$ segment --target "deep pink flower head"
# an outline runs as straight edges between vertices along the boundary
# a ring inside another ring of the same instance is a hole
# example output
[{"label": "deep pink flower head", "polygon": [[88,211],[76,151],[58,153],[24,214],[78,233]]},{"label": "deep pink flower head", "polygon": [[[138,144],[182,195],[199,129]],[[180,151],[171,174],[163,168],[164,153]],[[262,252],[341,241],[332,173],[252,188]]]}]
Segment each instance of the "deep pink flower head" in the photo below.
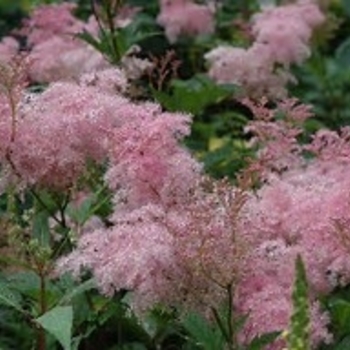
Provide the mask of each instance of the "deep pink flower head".
[{"label": "deep pink flower head", "polygon": [[196,36],[202,34],[211,34],[214,30],[214,23],[213,12],[208,6],[196,4],[190,0],[161,0],[160,3],[161,10],[157,18],[157,23],[165,28],[165,33],[169,41],[173,43],[177,40],[180,35]]}]

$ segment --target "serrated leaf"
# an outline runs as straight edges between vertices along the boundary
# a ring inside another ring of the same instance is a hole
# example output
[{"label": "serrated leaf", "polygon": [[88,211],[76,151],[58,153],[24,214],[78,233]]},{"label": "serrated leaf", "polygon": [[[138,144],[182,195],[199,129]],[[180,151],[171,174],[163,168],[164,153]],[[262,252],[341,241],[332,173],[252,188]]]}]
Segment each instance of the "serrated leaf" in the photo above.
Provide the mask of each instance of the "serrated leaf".
[{"label": "serrated leaf", "polygon": [[57,306],[44,314],[35,320],[43,327],[43,328],[58,340],[65,350],[71,350],[72,327],[73,319],[73,311],[71,306]]}]

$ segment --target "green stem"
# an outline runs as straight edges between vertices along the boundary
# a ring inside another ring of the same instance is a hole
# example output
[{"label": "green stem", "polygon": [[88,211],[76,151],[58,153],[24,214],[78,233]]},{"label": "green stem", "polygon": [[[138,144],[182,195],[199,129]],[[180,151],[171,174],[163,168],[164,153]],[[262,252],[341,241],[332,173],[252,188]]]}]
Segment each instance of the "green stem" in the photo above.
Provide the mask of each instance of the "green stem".
[{"label": "green stem", "polygon": [[237,337],[234,324],[233,305],[233,286],[231,282],[230,284],[226,286],[227,298],[228,305],[227,314],[227,320],[223,321],[218,312],[215,308],[211,308],[215,320],[227,344],[229,350],[238,350],[239,348]]},{"label": "green stem", "polygon": [[[44,314],[45,313],[47,309],[46,292],[46,286],[44,269],[39,269],[41,270],[39,274],[40,280],[40,293],[39,297],[40,315]],[[37,341],[37,349],[40,350],[45,350],[46,348],[46,341],[45,330],[41,327],[40,326],[38,330]]]},{"label": "green stem", "polygon": [[[110,1],[106,1],[104,5],[105,9],[108,28],[110,32],[111,36],[111,46],[115,63],[118,63],[121,58],[121,54],[119,51],[117,39],[117,30],[114,21],[115,14],[112,8],[111,2]],[[117,6],[116,11],[119,10]]]},{"label": "green stem", "polygon": [[237,338],[237,336],[234,325],[233,301],[233,286],[231,282],[227,287],[226,289],[228,296],[228,307],[227,322],[228,326],[229,342],[229,349],[234,350],[238,350],[239,348]]},{"label": "green stem", "polygon": [[65,222],[62,222],[55,214],[55,213],[50,210],[50,209],[42,199],[36,192],[32,187],[30,190],[30,192],[32,195],[43,208],[47,211],[54,221],[64,228],[66,228]]},{"label": "green stem", "polygon": [[221,319],[219,314],[217,310],[213,307],[212,306],[211,310],[213,314],[215,321],[217,324],[221,332],[227,343],[231,342],[230,341],[230,335],[229,335],[225,326]]}]

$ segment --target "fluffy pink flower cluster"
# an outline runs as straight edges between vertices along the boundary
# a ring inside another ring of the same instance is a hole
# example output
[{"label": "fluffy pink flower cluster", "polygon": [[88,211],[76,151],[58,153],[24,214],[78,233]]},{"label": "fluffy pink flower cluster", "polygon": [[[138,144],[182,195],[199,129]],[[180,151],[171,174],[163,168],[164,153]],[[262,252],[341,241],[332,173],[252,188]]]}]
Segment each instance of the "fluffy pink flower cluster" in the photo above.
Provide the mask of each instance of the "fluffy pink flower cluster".
[{"label": "fluffy pink flower cluster", "polygon": [[109,64],[101,54],[80,40],[72,37],[56,36],[44,42],[34,46],[30,54],[33,62],[30,72],[31,79],[36,82],[45,83],[66,79],[76,79],[84,73],[91,72],[109,67]]},{"label": "fluffy pink flower cluster", "polygon": [[[158,106],[151,104],[133,108],[132,119],[115,129],[109,167],[105,180],[115,192],[114,202],[115,212],[111,217],[112,227],[99,229],[85,234],[80,238],[76,250],[59,262],[59,271],[69,270],[78,276],[84,268],[92,271],[102,292],[111,295],[116,290],[125,289],[133,291],[133,307],[140,312],[160,302],[170,305],[183,305],[207,313],[211,307],[217,307],[224,299],[229,285],[235,291],[234,302],[237,311],[249,317],[240,335],[240,340],[244,343],[267,332],[286,329],[291,313],[291,295],[294,273],[294,262],[297,255],[301,254],[306,265],[310,289],[313,346],[332,339],[327,330],[328,317],[319,307],[317,297],[331,292],[336,286],[350,284],[350,275],[348,227],[350,203],[348,193],[350,162],[344,155],[348,145],[348,130],[344,129],[341,133],[323,132],[316,135],[310,144],[296,148],[296,138],[300,132],[297,126],[293,132],[293,124],[300,125],[310,114],[308,109],[292,100],[283,102],[278,109],[280,119],[283,111],[285,123],[279,122],[274,133],[267,138],[268,130],[273,129],[273,118],[277,112],[261,107],[255,109],[260,118],[250,126],[250,131],[259,138],[262,149],[261,156],[271,163],[261,162],[260,166],[267,164],[265,171],[270,174],[257,192],[235,187],[225,182],[205,181],[201,179],[200,166],[177,142],[188,133],[188,117],[161,113]],[[289,168],[272,167],[274,160],[278,165],[284,152],[287,157],[291,152],[297,161]],[[307,162],[302,157],[303,149],[313,153],[315,157]],[[283,349],[283,341],[279,339],[267,349]],[[338,150],[330,164],[329,153]],[[282,144],[280,152],[275,153],[278,143]],[[283,134],[287,140],[284,146]]]},{"label": "fluffy pink flower cluster", "polygon": [[[124,204],[126,210],[139,207],[161,197],[164,202],[172,201],[172,196],[183,196],[193,182],[191,176],[199,171],[200,166],[178,142],[189,133],[190,118],[186,115],[162,112],[159,105],[148,103],[139,104],[133,103],[118,94],[126,88],[126,78],[120,70],[115,68],[81,76],[80,82],[58,82],[51,84],[42,94],[29,93],[22,89],[8,90],[17,82],[9,80],[8,85],[3,87],[0,94],[2,115],[0,126],[1,141],[0,149],[3,165],[1,169],[25,184],[46,186],[52,188],[64,188],[74,183],[84,170],[87,158],[101,163],[108,158],[110,164],[106,179],[118,198],[125,198],[115,201]],[[12,72],[9,65],[8,76]]]},{"label": "fluffy pink flower cluster", "polygon": [[72,3],[62,2],[64,3],[39,6],[34,9],[29,18],[24,21],[24,25],[20,32],[27,38],[28,46],[33,46],[44,42],[57,35],[71,34],[79,32],[83,29],[84,25],[83,22],[77,20],[72,12],[76,9],[76,5]]},{"label": "fluffy pink flower cluster", "polygon": [[[114,193],[114,211],[110,218],[112,227],[93,226],[79,238],[76,249],[58,262],[58,269],[79,275],[83,269],[91,269],[102,292],[110,296],[118,289],[132,290],[135,310],[142,311],[160,302],[170,305],[191,306],[205,313],[223,302],[229,286],[233,288],[235,309],[249,317],[240,335],[242,343],[266,332],[286,329],[291,312],[291,291],[294,274],[294,259],[300,253],[306,265],[311,291],[313,346],[331,339],[326,327],[329,318],[319,308],[317,296],[331,292],[334,287],[350,283],[349,240],[350,204],[348,192],[350,166],[349,151],[349,129],[345,128],[339,133],[324,130],[316,134],[309,145],[300,145],[297,141],[303,121],[310,116],[309,109],[291,100],[284,101],[272,112],[263,104],[248,104],[258,119],[246,128],[254,136],[253,143],[260,147],[256,167],[263,176],[261,188],[256,191],[240,188],[225,182],[203,181],[200,165],[180,143],[189,134],[191,118],[184,114],[163,112],[160,106],[152,103],[133,103],[120,95],[127,83],[124,74],[117,69],[110,68],[80,76],[82,72],[105,66],[93,63],[82,68],[80,58],[88,54],[87,47],[69,36],[87,26],[71,16],[72,5],[40,8],[27,23],[28,42],[32,45],[31,57],[53,45],[59,48],[51,64],[48,56],[40,56],[48,67],[38,67],[34,60],[31,78],[35,78],[35,69],[45,76],[34,79],[46,81],[81,76],[74,81],[53,82],[42,94],[27,93],[24,89],[22,71],[3,64],[0,68],[2,88],[0,92],[0,161],[3,186],[13,181],[24,186],[39,186],[57,190],[66,190],[84,173],[88,160],[108,164],[105,181]],[[211,57],[215,57],[211,73],[222,74],[254,94],[278,93],[290,78],[287,68],[292,63],[299,63],[308,56],[307,44],[313,27],[324,19],[315,4],[305,1],[268,10],[253,19],[256,42],[249,50],[238,49],[223,62],[226,48],[219,48]],[[196,17],[193,11],[183,23],[179,18],[187,18],[181,11],[187,8],[198,9],[208,16],[207,9],[188,1],[163,4],[175,19],[166,31],[170,41],[175,41],[183,32],[194,36],[210,28],[188,22]],[[17,43],[6,38],[0,45],[0,56],[6,63],[17,50]],[[281,40],[288,42],[291,35],[291,46],[278,49]],[[310,152],[315,157],[306,162],[302,152]],[[284,346],[279,340],[268,349],[280,349]],[[278,73],[275,67],[276,62],[285,67]],[[292,34],[285,29],[290,20]],[[60,24],[52,14],[59,14]],[[210,25],[212,17],[206,17]]]},{"label": "fluffy pink flower cluster", "polygon": [[[100,32],[100,26],[104,26],[101,20],[99,24],[94,16],[90,16],[86,23],[73,15],[77,5],[70,2],[63,2],[59,4],[42,5],[35,8],[28,19],[24,21],[22,28],[16,32],[25,39],[26,43],[25,51],[28,53],[32,63],[29,71],[32,81],[40,83],[47,83],[62,80],[78,80],[81,75],[87,73],[109,68],[111,65],[105,57],[82,39],[77,37],[78,34],[87,33],[97,39]],[[140,11],[140,7],[124,6],[119,11],[115,18],[115,27],[122,27],[128,25],[131,21],[134,15]],[[0,60],[2,55],[1,46],[0,47]],[[7,38],[6,45],[10,44]],[[139,60],[141,64],[144,61]]]},{"label": "fluffy pink flower cluster", "polygon": [[91,17],[87,23],[77,19],[73,14],[76,5],[71,3],[63,3],[59,4],[43,5],[35,9],[28,20],[24,22],[24,25],[20,32],[26,39],[32,62],[30,72],[30,76],[32,80],[40,83],[56,81],[64,79],[78,78],[81,74],[109,67],[108,64],[102,54],[92,48],[82,40],[75,37],[78,33],[85,31],[93,35],[97,35],[98,31],[98,26],[95,20]]},{"label": "fluffy pink flower cluster", "polygon": [[252,30],[255,37],[255,43],[267,45],[273,56],[274,61],[287,66],[293,63],[300,63],[306,59],[310,54],[309,43],[313,29],[321,24],[324,20],[324,16],[314,1],[310,0],[298,0],[295,4],[291,4],[272,8],[267,8],[261,13],[254,16]]},{"label": "fluffy pink flower cluster", "polygon": [[75,251],[59,262],[59,270],[71,270],[76,276],[84,268],[92,270],[100,288],[105,294],[112,295],[115,290],[126,289],[134,291],[134,306],[139,310],[143,310],[160,301],[167,303],[172,300],[171,287],[179,281],[181,269],[177,265],[178,261],[175,257],[174,247],[175,237],[166,225],[169,215],[183,215],[173,208],[182,208],[186,203],[202,168],[178,142],[189,133],[189,119],[188,115],[163,113],[158,105],[152,104],[135,105],[130,104],[118,112],[118,119],[109,143],[109,168],[106,174],[106,182],[115,193],[114,200],[115,212],[109,219],[113,224],[112,228],[100,229],[82,236]]},{"label": "fluffy pink flower cluster", "polygon": [[[37,185],[57,189],[62,189],[71,186],[83,172],[88,159],[100,162],[106,158],[108,147],[108,138],[115,126],[121,123],[126,116],[123,110],[131,108],[127,100],[116,95],[117,91],[125,87],[125,79],[120,71],[116,69],[106,72],[96,73],[92,82],[90,76],[85,76],[80,83],[66,82],[58,82],[51,85],[41,94],[28,93],[24,91],[8,91],[6,85],[0,95],[2,114],[0,128],[1,139],[0,148],[2,167],[2,182],[12,180],[28,185]],[[115,90],[112,90],[112,80],[114,80]],[[109,81],[103,78],[104,74],[108,76]],[[101,78],[105,83],[100,83]]]},{"label": "fluffy pink flower cluster", "polygon": [[293,4],[269,8],[267,8],[252,18],[252,32],[256,41],[247,49],[229,46],[220,46],[207,53],[205,57],[210,66],[209,75],[220,84],[227,83],[234,83],[242,88],[242,93],[251,97],[268,96],[274,98],[284,97],[286,93],[285,87],[287,83],[296,81],[289,71],[290,64],[301,64],[310,54],[309,43],[313,29],[324,21],[324,16],[320,11],[317,5],[311,0],[300,0]]},{"label": "fluffy pink flower cluster", "polygon": [[[285,141],[281,132],[281,120],[276,121],[278,133],[272,132],[270,136],[266,137],[273,124],[270,111],[261,107],[252,110],[259,113],[259,120],[252,122],[250,129],[262,143],[260,170],[264,173],[265,182],[247,204],[251,213],[248,224],[251,239],[255,242],[254,249],[248,261],[248,272],[244,277],[238,287],[237,307],[244,313],[249,313],[250,317],[242,335],[250,339],[257,334],[262,334],[282,327],[287,321],[291,311],[290,306],[291,281],[294,273],[292,265],[297,254],[301,254],[306,265],[312,304],[313,328],[312,336],[313,344],[332,340],[326,329],[327,315],[321,313],[316,300],[318,296],[329,294],[335,287],[347,286],[350,282],[350,263],[348,258],[350,249],[349,230],[349,195],[348,191],[350,167],[349,156],[349,129],[344,127],[339,133],[325,130],[317,132],[309,144],[299,145],[296,139],[300,132],[288,133],[289,128],[284,125]],[[282,107],[289,106],[284,117],[285,121],[301,121],[309,116],[309,111],[301,106],[296,106],[293,101],[286,101]],[[290,160],[292,156],[294,162],[283,168],[279,166],[281,159]],[[304,151],[314,156],[307,161],[303,156]],[[280,344],[276,343],[273,348],[280,349]],[[275,160],[278,166],[272,167]],[[268,318],[271,322],[264,322]]]},{"label": "fluffy pink flower cluster", "polygon": [[214,32],[214,24],[213,11],[209,6],[197,4],[191,0],[160,0],[160,5],[161,9],[157,19],[158,24],[165,28],[165,33],[170,43],[174,43],[182,35],[195,36],[202,34],[210,34]]},{"label": "fluffy pink flower cluster", "polygon": [[[241,101],[250,108],[255,117],[254,121],[250,123],[245,127],[245,131],[252,134],[250,144],[257,149],[258,161],[254,165],[259,172],[261,176],[268,176],[272,173],[281,173],[289,169],[299,167],[305,162],[301,155],[304,150],[302,146],[298,143],[297,137],[301,135],[303,131],[303,123],[312,116],[310,106],[302,105],[298,104],[296,99],[287,99],[278,103],[276,108],[266,108],[267,99],[263,98],[259,102],[255,103],[247,99]],[[280,118],[276,119],[277,114]]]},{"label": "fluffy pink flower cluster", "polygon": [[[301,254],[306,265],[312,303],[314,307],[314,329],[313,336],[314,344],[321,340],[328,341],[332,338],[326,332],[327,315],[321,314],[315,301],[317,296],[328,294],[337,286],[344,286],[350,283],[349,243],[349,193],[345,190],[349,185],[350,162],[335,161],[327,165],[316,159],[305,166],[289,171],[272,179],[258,191],[257,196],[250,204],[252,213],[250,220],[250,234],[255,236],[261,241],[252,255],[249,272],[240,285],[237,304],[242,312],[250,315],[244,334],[249,337],[285,327],[290,313],[290,304],[291,282],[293,278],[293,262],[297,254]],[[269,322],[263,321],[269,318]]]}]

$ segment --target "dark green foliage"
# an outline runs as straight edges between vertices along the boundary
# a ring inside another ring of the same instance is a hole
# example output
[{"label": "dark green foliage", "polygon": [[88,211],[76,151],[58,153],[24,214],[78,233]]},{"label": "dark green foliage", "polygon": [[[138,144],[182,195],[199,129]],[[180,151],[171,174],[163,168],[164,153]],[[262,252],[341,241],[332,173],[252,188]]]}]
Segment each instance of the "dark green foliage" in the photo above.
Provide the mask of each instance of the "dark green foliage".
[{"label": "dark green foliage", "polygon": [[337,287],[335,291],[329,296],[322,299],[323,306],[329,313],[331,320],[330,329],[334,337],[334,343],[329,345],[324,345],[320,350],[342,350],[349,349],[350,345],[350,289],[349,285],[344,287]]}]

